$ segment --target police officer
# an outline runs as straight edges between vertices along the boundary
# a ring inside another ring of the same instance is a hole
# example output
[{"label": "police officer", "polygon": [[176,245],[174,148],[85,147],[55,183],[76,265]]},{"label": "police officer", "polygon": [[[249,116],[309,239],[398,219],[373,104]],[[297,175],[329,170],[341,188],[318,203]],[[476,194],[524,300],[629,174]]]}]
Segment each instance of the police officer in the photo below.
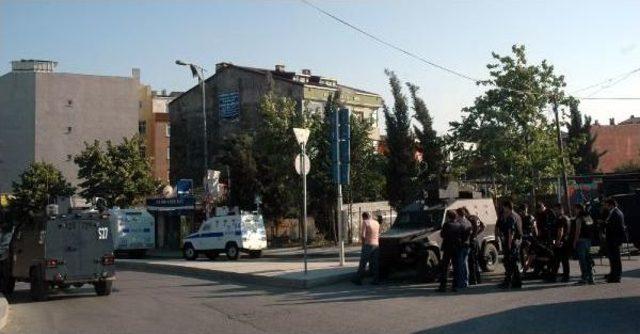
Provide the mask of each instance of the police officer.
[{"label": "police officer", "polygon": [[458,253],[461,248],[461,235],[463,231],[462,226],[459,221],[457,213],[453,210],[449,210],[446,214],[446,220],[441,230],[442,244],[441,248],[443,253],[440,272],[440,285],[437,291],[440,292],[445,292],[447,284],[450,265],[453,266],[454,276],[452,287],[452,291],[457,291],[457,287],[461,283],[457,281],[459,274],[458,262],[456,261]]},{"label": "police officer", "polygon": [[610,265],[610,273],[604,276],[608,283],[620,283],[622,270],[621,255],[621,244],[625,241],[626,237],[624,221],[624,215],[617,205],[617,202],[613,199],[607,199],[605,202],[605,207],[608,212],[608,217],[606,218],[605,227],[607,253]]},{"label": "police officer", "polygon": [[537,243],[537,239],[538,233],[537,225],[535,217],[529,213],[528,206],[527,204],[521,204],[519,207],[519,213],[521,217],[522,221],[523,238],[521,248],[521,261],[523,268],[523,274],[530,268],[533,258],[532,252],[535,247]]},{"label": "police officer", "polygon": [[481,284],[480,259],[480,252],[481,250],[478,238],[485,230],[485,225],[478,216],[472,215],[466,207],[461,208],[471,225],[471,232],[469,244],[470,249],[468,261],[469,285]]},{"label": "police officer", "polygon": [[569,218],[565,215],[561,203],[554,204],[554,211],[556,215],[556,223],[554,227],[553,234],[555,237],[553,242],[554,250],[554,261],[551,275],[547,280],[554,283],[557,279],[560,264],[562,264],[563,271],[562,282],[568,282],[570,278],[570,268],[569,259],[572,249],[571,241],[569,240],[571,223]]},{"label": "police officer", "polygon": [[503,212],[503,216],[497,228],[503,245],[504,255],[505,277],[503,283],[498,287],[505,288],[521,288],[522,285],[520,273],[518,266],[520,257],[520,248],[522,236],[522,222],[521,218],[513,209],[513,203],[510,201],[504,201],[502,205]]}]

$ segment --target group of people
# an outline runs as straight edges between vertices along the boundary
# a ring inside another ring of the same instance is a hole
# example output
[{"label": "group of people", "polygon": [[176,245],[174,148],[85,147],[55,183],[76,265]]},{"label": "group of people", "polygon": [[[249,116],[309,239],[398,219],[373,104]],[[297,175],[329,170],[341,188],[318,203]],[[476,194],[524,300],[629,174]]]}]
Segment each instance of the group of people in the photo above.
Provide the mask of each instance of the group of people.
[{"label": "group of people", "polygon": [[453,275],[452,290],[464,289],[470,285],[475,285],[481,283],[480,266],[480,244],[477,238],[485,229],[485,224],[476,216],[471,214],[466,207],[462,207],[455,210],[450,210],[446,212],[446,220],[441,229],[442,243],[441,247],[442,257],[440,276],[440,284],[438,291],[442,292],[446,291],[449,271],[449,266],[453,267]]},{"label": "group of people", "polygon": [[610,262],[610,273],[604,277],[608,283],[619,283],[621,279],[621,262],[620,247],[626,239],[624,219],[624,215],[613,198],[604,201],[605,209],[604,214],[598,210],[589,211],[583,204],[574,204],[573,209],[575,214],[573,219],[566,215],[561,205],[556,203],[551,210],[543,203],[538,203],[536,214],[530,214],[527,205],[522,205],[516,213],[510,200],[501,204],[501,213],[496,226],[496,234],[501,241],[504,254],[505,278],[500,287],[507,288],[520,288],[522,284],[521,274],[532,270],[534,276],[542,275],[547,282],[557,282],[560,265],[562,269],[561,282],[570,281],[570,268],[569,259],[574,255],[578,258],[582,277],[576,284],[594,284],[593,269],[593,261],[590,253],[593,240],[597,239],[600,233],[597,227],[604,223],[605,239],[603,243]]}]

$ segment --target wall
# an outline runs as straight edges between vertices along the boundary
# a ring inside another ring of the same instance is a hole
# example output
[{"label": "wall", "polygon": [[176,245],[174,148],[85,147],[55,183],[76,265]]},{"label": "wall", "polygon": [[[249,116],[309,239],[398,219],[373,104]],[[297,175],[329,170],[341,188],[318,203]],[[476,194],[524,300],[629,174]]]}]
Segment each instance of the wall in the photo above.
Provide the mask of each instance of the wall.
[{"label": "wall", "polygon": [[35,159],[39,161],[43,160],[54,164],[72,184],[77,185],[77,166],[73,161],[73,156],[80,153],[84,146],[84,142],[92,142],[97,139],[102,142],[109,140],[117,144],[125,137],[130,137],[138,133],[138,121],[140,105],[138,80],[127,77],[113,77],[60,73],[36,73],[36,118]]},{"label": "wall", "polygon": [[596,138],[593,147],[597,152],[606,152],[599,160],[598,171],[606,173],[614,172],[616,168],[626,163],[633,161],[640,163],[640,124],[629,124],[627,125],[601,126],[591,126],[591,132]]},{"label": "wall", "polygon": [[10,192],[12,184],[24,170],[34,158],[35,154],[34,148],[35,132],[35,73],[23,72],[10,72],[0,78],[0,192]]}]

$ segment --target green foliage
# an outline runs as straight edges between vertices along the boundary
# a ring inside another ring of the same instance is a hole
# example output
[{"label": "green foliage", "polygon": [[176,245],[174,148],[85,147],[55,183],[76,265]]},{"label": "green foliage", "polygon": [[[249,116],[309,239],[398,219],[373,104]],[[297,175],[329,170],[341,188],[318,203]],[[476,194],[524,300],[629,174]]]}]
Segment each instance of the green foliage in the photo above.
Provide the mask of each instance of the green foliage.
[{"label": "green foliage", "polygon": [[467,177],[488,178],[492,176],[503,185],[505,194],[526,194],[534,188],[545,193],[548,189],[537,181],[543,178],[558,176],[560,159],[553,124],[547,120],[546,113],[553,97],[558,101],[563,101],[564,96],[562,90],[565,85],[563,76],[554,75],[554,68],[545,61],[538,65],[529,65],[526,58],[524,46],[513,45],[511,56],[503,56],[493,53],[494,63],[487,65],[491,78],[477,84],[492,87],[476,99],[474,105],[463,109],[463,116],[461,122],[451,122],[451,135],[449,139],[454,153],[454,164],[456,171],[464,173]]},{"label": "green foliage", "polygon": [[402,208],[412,202],[415,198],[419,187],[414,181],[417,174],[417,165],[414,157],[415,143],[414,136],[411,130],[411,124],[409,114],[409,108],[406,97],[403,93],[401,83],[394,72],[387,70],[385,72],[389,78],[392,93],[395,102],[392,111],[384,104],[384,113],[387,130],[387,141],[386,141],[388,153],[387,157],[386,178],[387,197],[390,203],[394,208],[398,209]]},{"label": "green foliage", "polygon": [[60,171],[51,164],[43,162],[38,163],[31,163],[25,171],[20,176],[18,181],[13,183],[13,197],[10,201],[10,206],[14,216],[20,218],[24,218],[26,213],[30,212],[35,214],[44,212],[46,205],[54,203],[58,196],[63,197],[67,197],[71,196],[75,193],[75,189],[64,177]]},{"label": "green foliage", "polygon": [[230,201],[232,206],[238,206],[244,210],[250,210],[255,208],[255,196],[258,192],[259,187],[258,180],[258,170],[256,161],[254,155],[254,141],[252,136],[244,134],[234,135],[224,141],[222,148],[222,154],[220,158],[220,162],[229,167],[231,183]]},{"label": "green foliage", "polygon": [[567,125],[568,129],[568,145],[575,154],[572,158],[572,163],[577,174],[587,174],[595,172],[599,163],[599,158],[606,152],[600,153],[595,151],[593,147],[596,137],[591,135],[590,131],[591,127],[591,118],[585,115],[584,120],[579,108],[579,100],[570,97],[567,101],[569,105],[570,117],[570,121]]},{"label": "green foliage", "polygon": [[85,180],[78,185],[82,188],[80,194],[85,198],[90,199],[96,197],[104,198],[109,206],[116,205],[122,207],[126,207],[143,202],[145,197],[154,193],[160,184],[151,174],[151,165],[143,153],[143,140],[137,135],[130,139],[124,138],[121,144],[115,145],[109,140],[103,147],[97,139],[92,145],[85,142],[85,148],[80,154],[75,156],[74,161],[79,167],[78,178]]},{"label": "green foliage", "polygon": [[423,154],[423,160],[420,165],[420,171],[418,175],[418,182],[423,189],[438,189],[440,185],[445,177],[445,152],[444,141],[438,137],[436,132],[433,128],[433,121],[428,109],[424,100],[417,95],[419,88],[416,84],[407,83],[413,103],[413,109],[415,113],[415,118],[420,126],[414,126],[414,132],[420,148]]}]

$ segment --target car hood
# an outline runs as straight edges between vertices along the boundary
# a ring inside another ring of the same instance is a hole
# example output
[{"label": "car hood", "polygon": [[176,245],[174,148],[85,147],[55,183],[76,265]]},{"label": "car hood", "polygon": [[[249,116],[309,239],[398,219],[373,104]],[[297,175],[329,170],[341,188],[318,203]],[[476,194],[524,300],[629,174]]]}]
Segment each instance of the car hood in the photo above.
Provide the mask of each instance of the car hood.
[{"label": "car hood", "polygon": [[425,229],[391,229],[381,235],[380,238],[383,239],[387,239],[404,238],[418,235],[426,233],[428,231]]}]

